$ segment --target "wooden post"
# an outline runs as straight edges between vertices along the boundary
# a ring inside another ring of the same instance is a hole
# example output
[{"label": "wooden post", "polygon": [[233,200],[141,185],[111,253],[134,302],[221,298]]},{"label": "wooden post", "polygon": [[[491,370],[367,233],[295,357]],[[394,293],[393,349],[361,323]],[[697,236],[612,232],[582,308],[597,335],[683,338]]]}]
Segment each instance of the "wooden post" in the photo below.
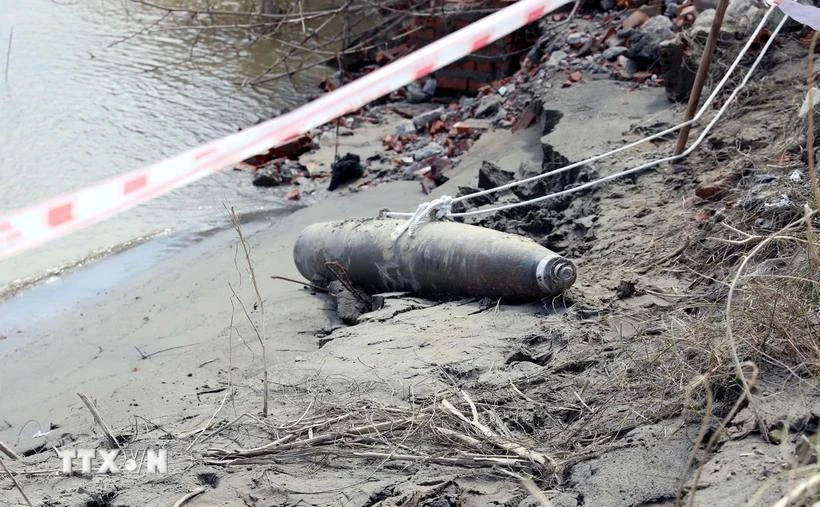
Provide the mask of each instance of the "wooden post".
[{"label": "wooden post", "polygon": [[[724,17],[729,4],[729,0],[719,0],[715,15],[700,62],[688,103],[685,119],[685,121],[691,120],[694,116],[699,104],[702,90],[708,74]],[[691,125],[685,125],[680,132],[674,154],[677,155],[683,152],[687,143]]]}]

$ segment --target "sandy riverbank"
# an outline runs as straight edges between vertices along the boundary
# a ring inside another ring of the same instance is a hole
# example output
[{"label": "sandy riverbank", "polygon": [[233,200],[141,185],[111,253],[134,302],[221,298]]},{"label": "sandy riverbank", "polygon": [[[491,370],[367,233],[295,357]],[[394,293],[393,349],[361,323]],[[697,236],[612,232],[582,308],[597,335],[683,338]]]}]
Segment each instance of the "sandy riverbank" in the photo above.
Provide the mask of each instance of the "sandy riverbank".
[{"label": "sandy riverbank", "polygon": [[[409,211],[425,199],[417,182],[391,182],[348,195],[333,196],[279,219],[245,225],[265,308],[265,337],[270,379],[270,416],[263,422],[247,416],[216,436],[210,432],[246,413],[258,414],[262,398],[262,360],[256,335],[230,288],[235,289],[255,323],[261,319],[234,231],[221,231],[93,298],[75,314],[44,322],[33,311],[29,323],[7,338],[0,356],[0,441],[31,455],[13,465],[23,488],[37,501],[69,506],[98,498],[102,505],[167,505],[203,484],[207,489],[189,505],[536,505],[517,477],[532,475],[556,505],[665,505],[674,500],[701,420],[682,409],[682,389],[698,372],[672,370],[672,360],[692,325],[681,303],[695,276],[675,264],[663,266],[679,248],[695,211],[689,198],[697,178],[690,166],[661,169],[578,196],[559,209],[544,207],[504,217],[507,230],[529,232],[537,225],[579,265],[578,283],[564,299],[520,307],[471,301],[436,302],[405,296],[389,296],[385,309],[365,316],[357,327],[341,326],[331,300],[269,276],[299,277],[290,255],[295,237],[304,226],[319,221],[375,215],[381,207]],[[474,185],[477,169],[485,159],[511,171],[540,169],[545,146],[572,160],[639,137],[633,127],[673,122],[677,115],[657,87],[628,91],[620,83],[594,80],[583,86],[551,90],[551,103],[563,116],[544,138],[539,124],[514,134],[502,129],[484,134],[435,194],[455,194],[459,185]],[[50,448],[99,443],[90,415],[75,393],[90,395],[108,424],[139,448],[161,445],[169,448],[169,476],[53,476],[61,463]],[[703,505],[731,505],[754,494],[792,458],[779,446],[766,444],[759,434],[748,433],[743,439],[725,441],[720,453],[707,458],[696,501]],[[447,463],[445,459],[496,459],[512,454],[469,436],[470,425],[442,413],[444,398],[469,416],[470,406],[460,389],[472,396],[481,419],[499,438],[553,458],[556,465],[515,461],[512,465]],[[302,427],[294,443],[328,432],[328,426],[339,432],[331,449],[300,444],[269,458],[216,465],[213,448],[231,451],[266,444]],[[761,384],[765,413],[797,420],[818,408],[803,383]],[[668,141],[627,155],[621,164],[643,160],[672,147]],[[383,132],[375,128],[348,141],[378,148]],[[6,478],[0,479],[0,497],[13,505],[21,498]],[[352,428],[385,423],[366,439],[347,440]],[[782,495],[783,483],[760,493],[767,502]],[[583,171],[609,173],[608,162]],[[23,471],[43,470],[47,475],[26,475]],[[211,422],[200,438],[195,430]]]}]

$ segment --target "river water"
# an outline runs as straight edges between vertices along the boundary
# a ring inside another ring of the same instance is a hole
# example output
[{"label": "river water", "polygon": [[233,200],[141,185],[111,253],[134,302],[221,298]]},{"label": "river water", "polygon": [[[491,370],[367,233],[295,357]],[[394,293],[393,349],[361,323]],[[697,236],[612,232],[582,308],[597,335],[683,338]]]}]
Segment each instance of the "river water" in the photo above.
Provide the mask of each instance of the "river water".
[{"label": "river water", "polygon": [[[215,31],[182,28],[168,18],[152,27],[162,13],[129,0],[0,0],[0,213],[145,165],[269,117],[278,109],[298,105],[307,93],[314,93],[322,68],[303,73],[293,80],[280,80],[260,89],[240,86],[243,80],[255,77],[279,57],[284,48],[271,41],[256,41],[233,30]],[[249,175],[228,171],[201,180],[95,226],[0,263],[0,294],[22,281],[33,278],[148,235],[183,229],[205,229],[225,221],[224,202],[234,206],[242,213],[282,207],[281,200],[273,191],[251,187]],[[236,10],[242,1],[210,1],[215,9]],[[162,0],[165,5],[192,5],[193,0]],[[303,34],[292,27],[293,41]],[[7,46],[12,29],[11,48],[7,62]],[[151,27],[145,34],[136,34],[146,26]],[[313,2],[316,8],[329,2]],[[3,76],[8,65],[8,82]]]}]

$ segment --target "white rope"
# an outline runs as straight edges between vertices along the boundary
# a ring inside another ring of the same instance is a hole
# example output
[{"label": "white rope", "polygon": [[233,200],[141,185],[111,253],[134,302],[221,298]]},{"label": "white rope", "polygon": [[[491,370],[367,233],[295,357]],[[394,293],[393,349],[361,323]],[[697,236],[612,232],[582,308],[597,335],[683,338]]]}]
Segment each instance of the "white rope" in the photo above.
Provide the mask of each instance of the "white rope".
[{"label": "white rope", "polygon": [[[511,182],[507,184],[451,199],[451,204],[478,197],[491,194],[550,177],[605,158],[662,137],[679,130],[700,120],[703,115],[725,85],[762,30],[775,8],[774,4],[769,8],[748,40],[721,80],[694,116],[689,120],[652,135],[612,150],[560,168],[525,179]],[[496,211],[502,209],[526,205],[570,192],[566,191],[532,200],[496,208],[484,209],[466,213],[446,214],[452,217]],[[623,172],[585,184],[584,189],[627,174],[632,172]],[[413,217],[415,213],[393,212],[386,212],[383,216],[394,217]],[[769,45],[768,41],[758,58],[762,57]],[[658,160],[658,163],[686,156],[682,154],[676,158]],[[758,62],[747,73],[746,81],[756,66]],[[570,191],[579,191],[582,187],[576,187]],[[691,153],[691,148],[684,153]]]},{"label": "white rope", "polygon": [[[451,204],[454,198],[444,195],[430,202],[424,202],[419,205],[415,213],[412,214],[410,219],[398,226],[392,235],[393,241],[398,240],[406,231],[411,238],[415,233],[416,228],[422,223],[435,219],[440,220],[451,214]],[[389,217],[389,211],[383,215]]]},{"label": "white rope", "polygon": [[707,135],[735,99],[740,91],[746,84],[768,50],[776,36],[788,18],[785,15],[771,35],[741,82],[733,91],[714,117],[707,125],[692,145],[680,154],[667,157],[646,163],[630,169],[626,170],[565,190],[529,200],[500,206],[492,208],[460,213],[449,213],[449,217],[461,217],[494,212],[529,205],[576,192],[625,176],[632,174],[657,165],[687,157],[705,139]]}]

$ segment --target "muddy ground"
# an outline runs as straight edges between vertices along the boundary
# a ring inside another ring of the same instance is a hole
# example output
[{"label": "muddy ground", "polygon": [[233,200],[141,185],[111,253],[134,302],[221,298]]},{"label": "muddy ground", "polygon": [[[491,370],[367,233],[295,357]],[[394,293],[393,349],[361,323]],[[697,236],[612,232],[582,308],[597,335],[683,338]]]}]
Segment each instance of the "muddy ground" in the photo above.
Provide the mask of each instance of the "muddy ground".
[{"label": "muddy ground", "polygon": [[[679,497],[696,505],[772,504],[787,492],[817,458],[811,449],[820,411],[816,381],[816,325],[808,323],[810,343],[793,343],[794,354],[776,346],[784,332],[797,342],[810,316],[777,309],[766,315],[742,287],[734,321],[740,361],[755,361],[743,371],[755,383],[753,404],[746,402],[726,346],[725,303],[728,283],[745,249],[712,238],[738,239],[728,225],[752,234],[769,234],[801,216],[808,184],[791,176],[804,168],[797,110],[805,92],[805,48],[786,39],[704,147],[680,164],[666,165],[549,204],[481,217],[475,223],[531,237],[577,262],[579,279],[566,295],[526,306],[483,300],[432,301],[410,295],[386,295],[386,306],[349,327],[338,321],[331,298],[269,276],[299,277],[290,256],[294,238],[303,227],[316,221],[375,215],[381,207],[408,211],[425,199],[417,182],[397,181],[324,200],[286,216],[245,225],[264,308],[257,306],[248,270],[234,231],[220,231],[156,266],[149,276],[113,287],[70,316],[9,331],[0,360],[0,439],[24,457],[5,461],[35,505],[168,505],[195,491],[187,505],[532,506],[542,494],[555,506],[672,506]],[[435,194],[456,195],[459,186],[477,186],[477,171],[485,161],[519,176],[610,149],[679,120],[680,112],[666,100],[663,90],[598,79],[566,89],[556,85],[544,90],[542,121],[521,132],[498,129],[483,135]],[[168,474],[60,475],[54,448],[105,447],[104,435],[75,393],[87,393],[126,451],[165,447],[169,457]],[[571,185],[671,152],[675,139],[667,139],[575,171],[555,185]],[[0,478],[0,504],[21,506],[23,498],[6,476]],[[262,416],[264,363],[255,325],[264,338],[270,391],[267,417]],[[351,136],[361,149],[379,150],[382,134],[376,129]],[[796,253],[784,246],[763,255],[789,266]],[[701,200],[694,193],[716,181],[720,195]]]}]

